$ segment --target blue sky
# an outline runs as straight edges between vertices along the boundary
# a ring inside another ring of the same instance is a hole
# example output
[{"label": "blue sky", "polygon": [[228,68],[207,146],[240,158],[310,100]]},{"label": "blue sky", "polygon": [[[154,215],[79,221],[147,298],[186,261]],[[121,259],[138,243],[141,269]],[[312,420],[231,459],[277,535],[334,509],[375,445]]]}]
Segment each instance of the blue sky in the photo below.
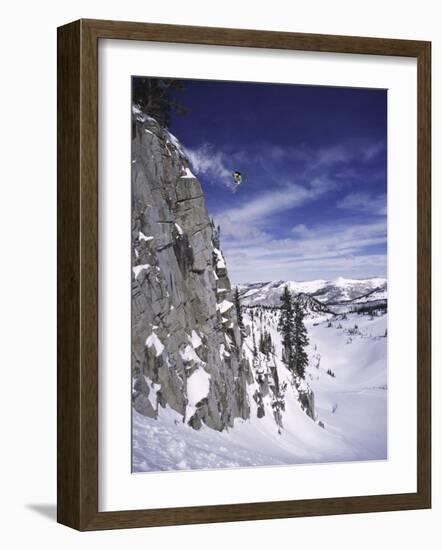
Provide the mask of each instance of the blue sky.
[{"label": "blue sky", "polygon": [[[179,100],[191,109],[186,116],[173,115],[170,128],[186,149],[194,172],[202,184],[209,213],[221,227],[221,246],[226,258],[230,277],[235,283],[275,280],[333,279],[337,277],[360,278],[386,275],[387,119],[387,92],[382,90],[187,80]],[[233,170],[241,171],[244,181],[235,194],[230,191]]]}]

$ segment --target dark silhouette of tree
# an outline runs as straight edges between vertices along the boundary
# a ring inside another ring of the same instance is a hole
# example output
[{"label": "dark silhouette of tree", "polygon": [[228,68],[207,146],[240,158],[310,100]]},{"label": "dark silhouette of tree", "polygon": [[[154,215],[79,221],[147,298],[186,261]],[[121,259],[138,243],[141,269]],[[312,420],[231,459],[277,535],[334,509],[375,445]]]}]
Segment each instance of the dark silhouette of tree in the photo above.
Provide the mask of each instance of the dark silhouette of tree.
[{"label": "dark silhouette of tree", "polygon": [[254,310],[250,311],[251,324],[252,338],[253,347],[252,351],[253,357],[253,365],[255,368],[259,365],[257,364],[258,350],[256,344],[255,332],[254,323],[254,318],[255,316],[253,311]]},{"label": "dark silhouette of tree", "polygon": [[295,366],[295,371],[301,378],[305,378],[305,369],[308,364],[308,357],[305,348],[308,346],[309,342],[307,331],[304,321],[305,313],[304,309],[299,301],[295,299],[294,304],[294,321],[295,325],[294,338]]},{"label": "dark silhouette of tree", "polygon": [[244,325],[241,307],[239,292],[238,287],[235,288],[234,301],[235,307],[237,315],[238,325],[242,334],[243,330],[244,332]]},{"label": "dark silhouette of tree", "polygon": [[215,228],[214,224],[212,227],[212,240],[215,247],[215,248],[220,249],[220,225],[219,225]]},{"label": "dark silhouette of tree", "polygon": [[282,335],[283,353],[283,360],[289,369],[293,374],[301,378],[305,378],[305,369],[308,363],[308,357],[305,349],[309,342],[306,328],[304,322],[305,312],[299,300],[294,300],[287,286],[285,286],[281,299],[281,311],[278,329]]},{"label": "dark silhouette of tree", "polygon": [[281,304],[281,311],[278,325],[278,329],[282,336],[283,354],[282,360],[286,363],[289,369],[295,374],[294,340],[295,322],[294,317],[293,300],[287,285],[286,287],[285,285],[283,293],[280,298]]},{"label": "dark silhouette of tree", "polygon": [[263,331],[265,332],[261,332],[260,336],[259,347],[259,351],[263,354],[268,358],[271,353],[273,353],[273,346],[271,337],[270,333],[265,330]]},{"label": "dark silhouette of tree", "polygon": [[161,79],[142,77],[134,77],[133,82],[133,103],[137,105],[145,114],[156,119],[161,126],[166,127],[170,126],[170,119],[172,111],[182,115],[187,113],[189,109],[180,103],[176,97],[184,88],[181,80],[171,79]]}]

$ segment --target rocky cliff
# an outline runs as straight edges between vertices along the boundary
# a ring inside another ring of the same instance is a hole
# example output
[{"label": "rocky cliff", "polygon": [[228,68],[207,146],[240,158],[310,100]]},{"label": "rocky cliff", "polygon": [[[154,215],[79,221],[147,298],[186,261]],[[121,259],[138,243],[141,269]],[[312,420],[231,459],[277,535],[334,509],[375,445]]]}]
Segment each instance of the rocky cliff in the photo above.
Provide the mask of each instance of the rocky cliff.
[{"label": "rocky cliff", "polygon": [[253,378],[252,370],[243,352],[235,307],[226,297],[231,289],[223,253],[216,247],[217,237],[208,215],[200,183],[190,170],[186,157],[174,136],[135,108],[133,114],[132,157],[132,349],[133,407],[143,415],[156,418],[160,407],[168,406],[182,415],[183,421],[198,429],[203,423],[217,431],[232,426],[236,417],[246,419],[251,415],[247,389]]},{"label": "rocky cliff", "polygon": [[[146,417],[157,418],[161,409],[168,406],[179,414],[183,422],[198,430],[204,424],[220,432],[234,425],[235,419],[273,418],[279,432],[283,427],[287,399],[294,400],[307,415],[315,419],[313,394],[306,382],[294,379],[281,361],[282,351],[269,342],[266,349],[259,350],[257,343],[271,327],[263,321],[263,313],[246,312],[247,323],[240,332],[225,259],[219,245],[219,236],[208,215],[200,182],[191,172],[187,158],[178,140],[152,118],[134,108],[132,139],[132,397],[134,409]],[[279,340],[277,331],[272,338]],[[278,324],[273,318],[273,328]]]}]

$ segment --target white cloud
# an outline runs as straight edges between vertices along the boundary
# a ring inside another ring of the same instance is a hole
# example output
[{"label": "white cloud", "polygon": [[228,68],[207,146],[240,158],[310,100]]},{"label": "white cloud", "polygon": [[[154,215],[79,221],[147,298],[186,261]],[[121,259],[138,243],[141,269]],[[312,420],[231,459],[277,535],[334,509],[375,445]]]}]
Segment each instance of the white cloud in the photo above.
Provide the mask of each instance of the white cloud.
[{"label": "white cloud", "polygon": [[250,282],[271,279],[325,278],[337,275],[360,277],[385,274],[387,257],[383,254],[372,254],[368,252],[369,247],[386,243],[386,220],[376,222],[350,225],[325,224],[312,228],[299,224],[292,229],[293,237],[278,239],[263,235],[256,239],[239,234],[234,238],[227,238],[223,244],[223,249],[226,255],[229,269],[233,280]]},{"label": "white cloud", "polygon": [[225,185],[229,185],[231,181],[231,174],[233,170],[231,170],[228,161],[228,156],[220,151],[215,151],[214,147],[210,144],[207,143],[196,149],[185,149],[186,154],[195,172],[200,175],[204,175],[214,179],[216,183],[220,182]]},{"label": "white cloud", "polygon": [[387,210],[387,198],[386,194],[382,194],[374,196],[367,192],[355,192],[347,195],[336,203],[337,208],[351,210],[359,212],[364,212],[377,215],[385,215]]},{"label": "white cloud", "polygon": [[232,270],[229,266],[229,276],[234,283],[245,282],[253,282],[273,280],[299,280],[330,279],[340,276],[356,278],[362,278],[378,276],[386,276],[387,257],[383,254],[369,255],[360,255],[333,256],[325,258],[302,259],[290,259],[282,263],[275,262],[271,263],[252,261],[246,258],[237,263]]},{"label": "white cloud", "polygon": [[363,157],[364,161],[370,161],[376,157],[381,153],[385,151],[386,144],[384,140],[381,141],[365,145],[361,150]]},{"label": "white cloud", "polygon": [[319,165],[325,166],[330,166],[340,162],[347,162],[351,156],[351,152],[348,147],[345,147],[341,145],[337,145],[326,148],[320,149],[317,154],[317,160]]},{"label": "white cloud", "polygon": [[223,219],[228,218],[235,220],[239,219],[244,223],[260,220],[275,213],[281,212],[303,204],[317,194],[311,189],[294,184],[267,192],[262,193],[253,200],[245,202],[242,206],[230,209],[218,214],[217,218]]},{"label": "white cloud", "polygon": [[292,228],[292,232],[296,234],[305,234],[308,230],[305,224],[298,224]]},{"label": "white cloud", "polygon": [[256,198],[246,201],[240,206],[222,211],[215,215],[215,219],[221,226],[224,234],[233,237],[262,237],[265,233],[266,226],[270,223],[272,216],[301,206],[318,198],[330,190],[334,185],[325,178],[316,178],[307,186],[290,183],[287,183],[269,191],[259,194]]}]

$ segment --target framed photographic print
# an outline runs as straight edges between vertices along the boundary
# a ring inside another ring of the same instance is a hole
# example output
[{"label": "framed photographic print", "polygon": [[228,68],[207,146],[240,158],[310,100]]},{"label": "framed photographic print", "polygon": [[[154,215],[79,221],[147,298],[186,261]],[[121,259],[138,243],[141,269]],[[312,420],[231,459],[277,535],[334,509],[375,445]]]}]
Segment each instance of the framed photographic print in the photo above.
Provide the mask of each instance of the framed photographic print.
[{"label": "framed photographic print", "polygon": [[88,20],[79,20],[58,30],[58,521],[80,530],[88,530],[427,508],[431,506],[430,393],[430,42]]}]

